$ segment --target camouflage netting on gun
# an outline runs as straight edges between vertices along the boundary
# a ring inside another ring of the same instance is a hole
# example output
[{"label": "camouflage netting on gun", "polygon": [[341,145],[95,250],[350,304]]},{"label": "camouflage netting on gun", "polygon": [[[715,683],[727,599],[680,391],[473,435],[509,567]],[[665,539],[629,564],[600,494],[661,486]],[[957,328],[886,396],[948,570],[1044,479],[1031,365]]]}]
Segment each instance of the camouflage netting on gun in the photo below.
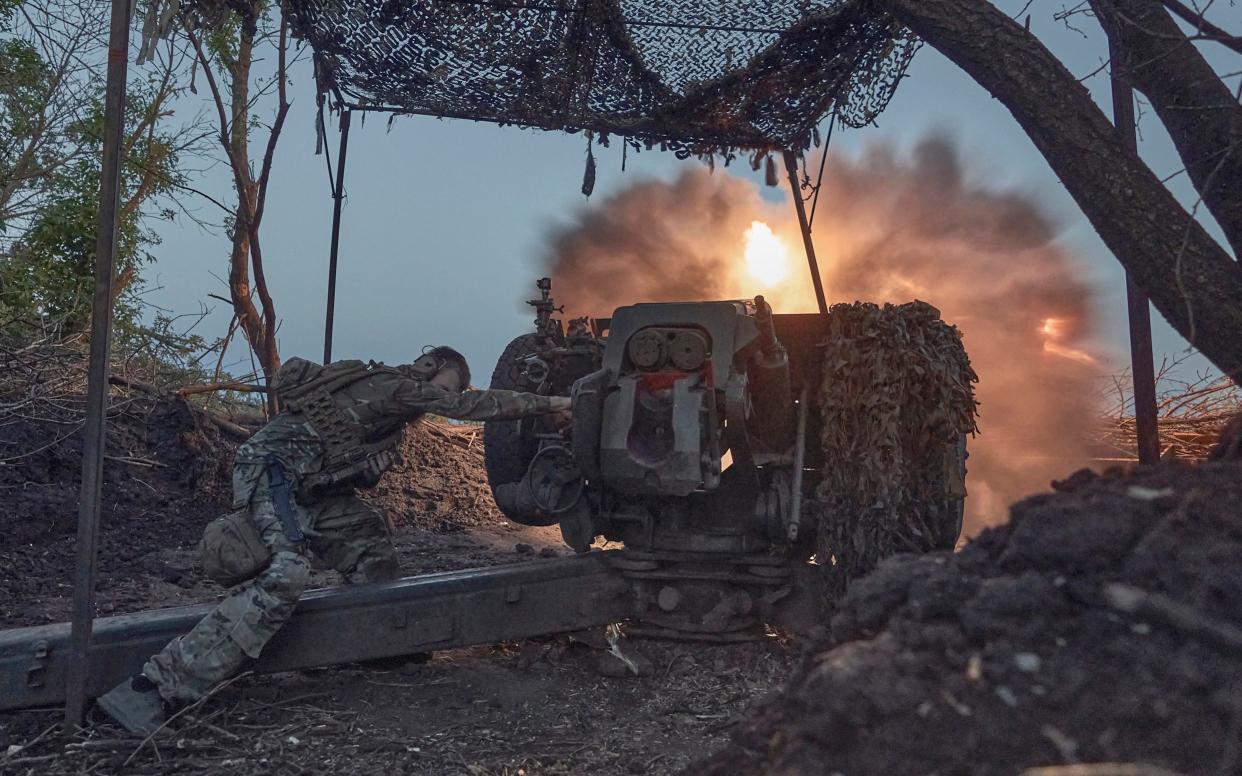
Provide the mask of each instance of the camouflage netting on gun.
[{"label": "camouflage netting on gun", "polygon": [[818,397],[823,420],[820,441],[828,462],[815,498],[820,512],[817,555],[824,574],[827,596],[837,597],[851,579],[872,569],[883,558],[896,553],[931,550],[946,501],[946,465],[950,446],[975,429],[974,374],[957,328],[942,321],[938,309],[918,301],[895,306],[856,302],[834,305],[829,312],[829,328],[823,344],[823,375]]},{"label": "camouflage netting on gun", "polygon": [[[917,46],[911,34],[885,14],[865,9],[862,0],[771,0],[767,2],[706,2],[696,0],[284,0],[294,31],[313,45],[320,89],[339,89],[346,102],[371,109],[462,118],[567,131],[592,130],[605,143],[609,133],[669,148],[683,154],[730,153],[736,149],[805,149],[811,144],[815,125],[835,108],[840,119],[853,127],[867,124],[885,107]],[[206,9],[214,0],[198,0]]]}]

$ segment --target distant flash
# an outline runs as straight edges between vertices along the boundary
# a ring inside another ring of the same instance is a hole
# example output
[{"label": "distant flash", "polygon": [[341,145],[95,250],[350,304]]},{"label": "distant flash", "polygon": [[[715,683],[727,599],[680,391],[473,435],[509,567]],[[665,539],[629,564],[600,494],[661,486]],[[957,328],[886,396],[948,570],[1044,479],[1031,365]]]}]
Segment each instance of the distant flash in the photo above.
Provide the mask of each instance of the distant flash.
[{"label": "distant flash", "polygon": [[1055,318],[1046,318],[1039,330],[1044,336],[1043,350],[1045,353],[1091,365],[1098,364],[1097,359],[1086,351],[1065,346],[1060,341],[1064,335],[1063,330],[1064,320]]}]

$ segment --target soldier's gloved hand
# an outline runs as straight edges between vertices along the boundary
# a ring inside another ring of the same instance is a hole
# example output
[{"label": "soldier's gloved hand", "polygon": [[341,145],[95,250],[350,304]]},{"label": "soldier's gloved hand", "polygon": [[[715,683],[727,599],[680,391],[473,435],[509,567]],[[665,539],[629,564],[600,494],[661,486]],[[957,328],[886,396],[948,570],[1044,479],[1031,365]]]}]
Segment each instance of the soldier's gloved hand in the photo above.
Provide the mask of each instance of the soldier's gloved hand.
[{"label": "soldier's gloved hand", "polygon": [[554,410],[552,417],[552,421],[554,426],[558,432],[563,431],[571,425],[572,421],[572,400],[568,397],[551,397]]}]

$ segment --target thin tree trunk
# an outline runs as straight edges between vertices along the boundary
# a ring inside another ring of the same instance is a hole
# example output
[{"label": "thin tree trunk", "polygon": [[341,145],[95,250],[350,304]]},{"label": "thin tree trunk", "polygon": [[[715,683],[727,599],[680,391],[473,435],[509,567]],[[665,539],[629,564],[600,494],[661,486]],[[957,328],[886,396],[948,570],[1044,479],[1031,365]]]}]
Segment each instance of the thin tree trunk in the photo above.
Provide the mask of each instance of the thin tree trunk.
[{"label": "thin tree trunk", "polygon": [[1242,258],[1242,104],[1156,0],[1091,0],[1091,5],[1103,25],[1118,38],[1124,61],[1112,65],[1121,70],[1123,77],[1148,98],[1173,141],[1190,178],[1205,205],[1220,226],[1236,256]]},{"label": "thin tree trunk", "polygon": [[[237,57],[231,64],[231,109],[229,142],[238,198],[230,266],[230,290],[239,324],[245,332],[267,380],[271,381],[280,365],[275,338],[275,312],[257,256],[256,186],[249,164],[249,85],[258,20],[252,15],[244,15],[241,20]],[[252,261],[256,269],[256,284],[263,310],[261,314],[251,294],[250,271]],[[273,396],[269,398],[270,410],[276,412]]]},{"label": "thin tree trunk", "polygon": [[1032,35],[986,0],[871,0],[875,8],[884,9],[959,66],[1006,106],[1047,160],[1104,241],[1169,323],[1217,367],[1237,382],[1242,382],[1242,276],[1242,269],[1185,210],[1137,155],[1120,146],[1114,128],[1079,81]]},{"label": "thin tree trunk", "polygon": [[[190,25],[183,19],[186,34],[194,47],[217,110],[220,127],[220,141],[232,170],[237,197],[230,255],[229,287],[236,323],[269,383],[280,367],[276,338],[277,320],[273,300],[268,292],[259,241],[259,231],[267,183],[275,146],[289,106],[286,97],[286,37],[283,22],[280,36],[278,69],[280,105],[264,157],[261,182],[256,182],[251,170],[249,152],[249,87],[254,45],[258,30],[258,4],[243,7],[233,3],[232,10],[238,14],[240,25],[236,58],[223,62],[231,78],[227,114],[222,93],[212,71],[211,61]],[[254,285],[263,309],[261,314],[251,292],[251,266],[254,270]],[[268,393],[268,413],[279,411],[275,393]]]}]

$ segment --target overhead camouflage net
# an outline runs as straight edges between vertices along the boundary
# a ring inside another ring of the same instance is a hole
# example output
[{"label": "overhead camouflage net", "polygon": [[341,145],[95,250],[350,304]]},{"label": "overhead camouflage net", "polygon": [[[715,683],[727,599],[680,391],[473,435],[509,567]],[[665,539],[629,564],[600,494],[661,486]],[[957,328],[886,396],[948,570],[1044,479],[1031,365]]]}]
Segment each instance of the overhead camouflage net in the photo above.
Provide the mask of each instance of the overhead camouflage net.
[{"label": "overhead camouflage net", "polygon": [[888,16],[868,8],[859,0],[708,2],[689,0],[430,0],[284,0],[295,33],[312,44],[320,88],[335,93],[348,107],[469,119],[565,131],[591,131],[601,143],[611,134],[687,154],[731,154],[738,149],[805,149],[813,142],[814,126],[832,110],[847,125],[863,126],[886,106],[916,47],[913,36]]},{"label": "overhead camouflage net", "polygon": [[819,523],[817,555],[830,599],[839,595],[851,579],[869,571],[882,559],[897,552],[923,552],[952,545],[960,525],[965,435],[976,431],[973,385],[977,380],[957,329],[941,320],[939,310],[923,301],[893,306],[858,302],[832,306],[822,347],[823,369],[818,398],[822,419],[820,442],[828,465],[816,494]]}]

